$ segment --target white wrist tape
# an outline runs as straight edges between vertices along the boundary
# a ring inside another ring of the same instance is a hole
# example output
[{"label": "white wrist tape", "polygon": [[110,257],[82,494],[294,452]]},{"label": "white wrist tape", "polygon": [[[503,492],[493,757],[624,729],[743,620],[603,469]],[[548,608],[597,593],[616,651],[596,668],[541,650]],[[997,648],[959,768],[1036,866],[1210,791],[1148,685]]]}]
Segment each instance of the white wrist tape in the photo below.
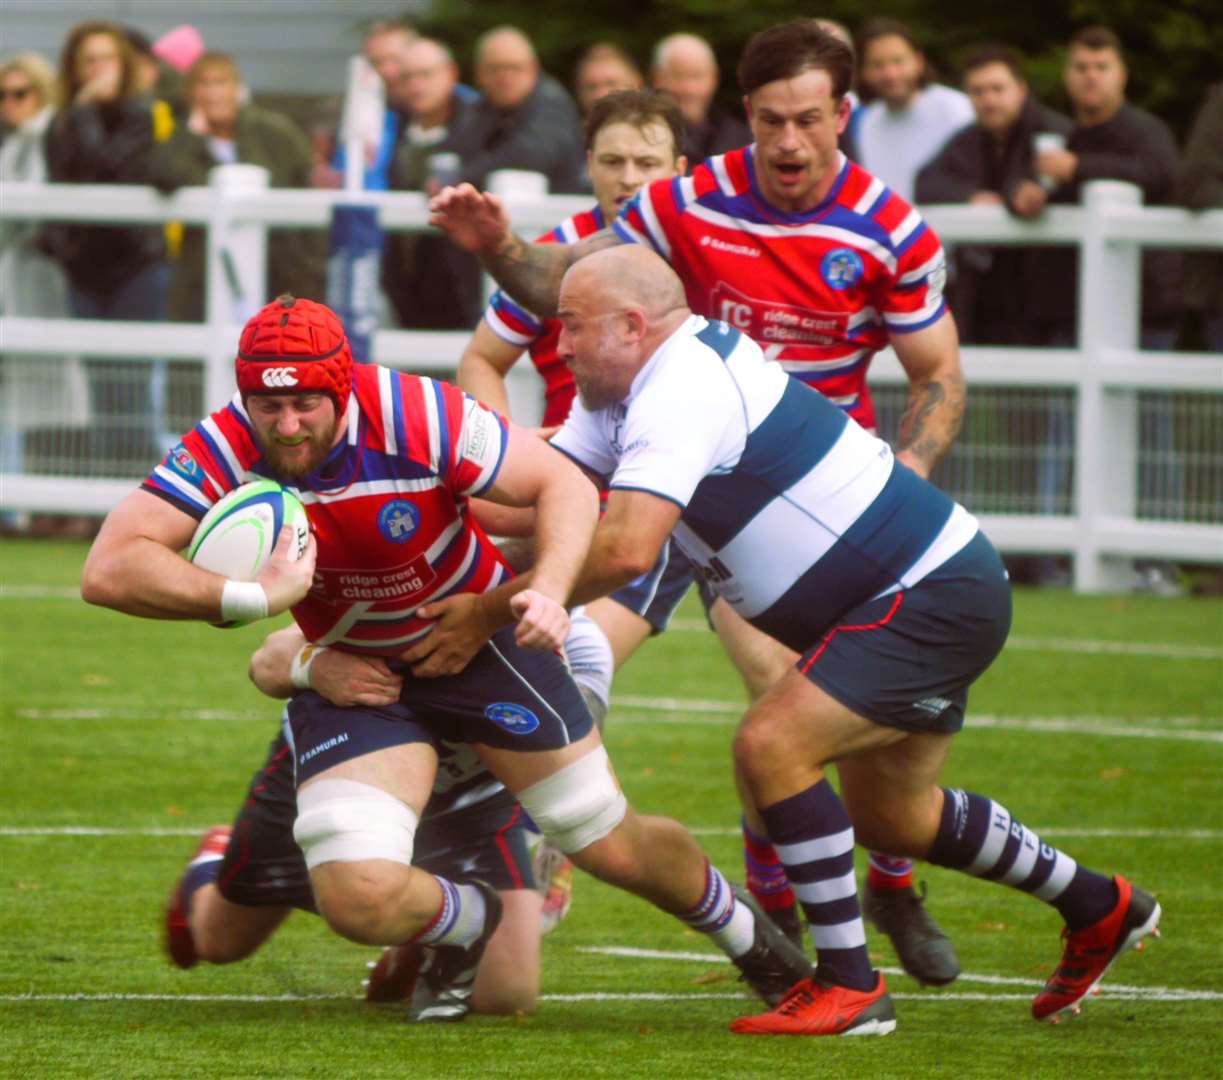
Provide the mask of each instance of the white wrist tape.
[{"label": "white wrist tape", "polygon": [[299,689],[307,689],[311,688],[310,677],[310,670],[318,656],[331,650],[326,646],[305,643],[298,651],[292,659],[290,673],[290,679],[293,686]]},{"label": "white wrist tape", "polygon": [[265,618],[268,614],[268,598],[262,586],[256,582],[242,582],[227,580],[224,586],[221,601],[222,618],[227,622],[249,622]]}]

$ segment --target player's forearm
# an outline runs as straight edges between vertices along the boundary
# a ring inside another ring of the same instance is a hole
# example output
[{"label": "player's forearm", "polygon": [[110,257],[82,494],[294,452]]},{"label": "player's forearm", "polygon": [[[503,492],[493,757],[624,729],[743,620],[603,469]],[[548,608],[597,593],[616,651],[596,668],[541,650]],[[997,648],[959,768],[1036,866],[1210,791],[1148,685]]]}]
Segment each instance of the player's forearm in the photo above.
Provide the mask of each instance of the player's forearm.
[{"label": "player's forearm", "polygon": [[157,542],[144,538],[133,538],[117,545],[95,544],[87,560],[82,576],[81,593],[86,602],[132,615],[150,618],[218,621],[222,620],[221,601],[226,579],[193,566],[179,555]]},{"label": "player's forearm", "polygon": [[504,374],[496,368],[488,358],[469,346],[460,359],[456,375],[456,383],[462,390],[505,417],[510,418],[509,403]]},{"label": "player's forearm", "polygon": [[556,474],[540,494],[535,506],[535,563],[530,572],[531,588],[565,605],[581,573],[593,540],[598,522],[598,495],[595,488],[580,471],[572,467]]},{"label": "player's forearm", "polygon": [[305,643],[305,637],[295,625],[269,635],[252,657],[248,673],[251,680],[258,690],[269,697],[282,700],[291,697],[296,692],[291,676],[293,659]]},{"label": "player's forearm", "polygon": [[574,256],[571,246],[562,244],[528,244],[511,231],[496,249],[479,253],[481,261],[488,272],[504,290],[540,317],[554,317],[556,313],[561,281]]},{"label": "player's forearm", "polygon": [[966,394],[964,378],[957,356],[927,376],[911,382],[906,406],[900,422],[897,446],[897,458],[927,477],[953,443],[962,425]]}]

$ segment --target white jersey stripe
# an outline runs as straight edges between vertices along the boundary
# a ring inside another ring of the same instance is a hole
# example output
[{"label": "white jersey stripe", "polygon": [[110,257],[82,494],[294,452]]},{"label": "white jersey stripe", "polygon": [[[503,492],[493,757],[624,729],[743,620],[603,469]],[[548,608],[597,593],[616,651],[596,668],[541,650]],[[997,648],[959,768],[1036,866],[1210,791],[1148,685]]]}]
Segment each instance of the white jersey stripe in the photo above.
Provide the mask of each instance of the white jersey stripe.
[{"label": "white jersey stripe", "polygon": [[[874,501],[885,486],[893,469],[893,455],[873,452],[878,442],[856,424],[848,423],[832,448],[801,480],[761,509],[752,522],[718,551],[718,558],[734,573],[743,587],[743,601],[735,605],[738,613],[749,619],[767,610],[828,551]],[[775,537],[803,537],[803,543],[777,545]],[[808,507],[820,506],[824,517],[817,519]],[[864,460],[863,449],[869,443],[869,455]]]},{"label": "white jersey stripe", "polygon": [[371,606],[371,602],[361,601],[352,604],[320,639],[318,644],[329,645],[343,639],[348,632],[361,618]]},{"label": "white jersey stripe", "polygon": [[393,389],[391,383],[392,373],[389,368],[378,367],[378,384],[380,411],[384,432],[384,438],[386,450],[389,455],[396,456],[399,452],[394,422],[393,407]]},{"label": "white jersey stripe", "polygon": [[[246,471],[241,465],[227,439],[211,416],[202,422],[202,426],[219,449],[229,469],[239,485],[244,482]],[[241,403],[240,395],[235,395],[234,403],[243,416],[247,415]]]},{"label": "white jersey stripe", "polygon": [[[852,367],[868,356],[873,355],[873,350],[860,349],[843,356],[830,359],[818,360],[795,359],[780,360],[783,369],[792,372],[804,372],[833,371]],[[777,346],[779,350],[785,347]]]},{"label": "white jersey stripe", "polygon": [[736,190],[727,170],[725,155],[719,155],[709,159],[708,163],[717,181],[721,193],[729,197],[734,197],[739,194]]},{"label": "white jersey stripe", "polygon": [[162,482],[173,488],[186,501],[204,511],[209,510],[209,505],[201,495],[199,488],[180,477],[171,469],[159,464],[153,471],[155,476]]},{"label": "white jersey stripe", "polygon": [[695,181],[692,176],[686,176],[679,179],[678,187],[680,193],[681,205],[679,209],[683,209],[692,203],[696,198]]},{"label": "white jersey stripe", "polygon": [[533,335],[524,335],[512,329],[504,322],[495,308],[490,305],[484,313],[484,317],[490,328],[498,337],[512,345],[525,348],[531,344],[535,339]]},{"label": "white jersey stripe", "polygon": [[884,189],[884,184],[879,178],[873,178],[863,194],[853,206],[853,212],[864,215],[877,200]]},{"label": "white jersey stripe", "polygon": [[444,471],[444,463],[440,462],[440,427],[441,419],[438,414],[436,397],[432,379],[421,377],[420,382],[420,391],[423,398],[429,441],[429,459],[431,469],[439,473]]},{"label": "white jersey stripe", "polygon": [[895,273],[897,265],[895,257],[890,250],[881,244],[849,229],[813,223],[798,225],[775,225],[755,222],[733,217],[698,204],[688,207],[686,212],[714,226],[763,237],[775,242],[807,237],[827,239],[867,253],[885,266],[889,273]]},{"label": "white jersey stripe", "polygon": [[912,284],[923,279],[939,266],[945,262],[945,254],[941,246],[934,256],[916,268],[898,277],[897,285],[903,286]]},{"label": "white jersey stripe", "polygon": [[930,319],[938,310],[944,300],[941,291],[927,304],[917,311],[901,313],[884,312],[884,324],[891,326],[903,326],[921,323]]},{"label": "white jersey stripe", "polygon": [[899,247],[923,222],[917,210],[913,209],[889,235],[894,246]]},{"label": "white jersey stripe", "polygon": [[671,249],[669,241],[659,222],[650,194],[650,184],[641,189],[639,206],[644,220],[656,247],[664,259],[670,260],[671,255]]},{"label": "white jersey stripe", "polygon": [[439,477],[426,477],[422,478],[401,478],[373,481],[357,481],[346,488],[332,492],[295,489],[304,504],[329,504],[366,496],[398,493],[403,494],[428,491],[441,486],[443,482]]},{"label": "white jersey stripe", "polygon": [[578,235],[572,218],[568,218],[559,226],[566,243],[571,244],[577,243],[580,238]]}]

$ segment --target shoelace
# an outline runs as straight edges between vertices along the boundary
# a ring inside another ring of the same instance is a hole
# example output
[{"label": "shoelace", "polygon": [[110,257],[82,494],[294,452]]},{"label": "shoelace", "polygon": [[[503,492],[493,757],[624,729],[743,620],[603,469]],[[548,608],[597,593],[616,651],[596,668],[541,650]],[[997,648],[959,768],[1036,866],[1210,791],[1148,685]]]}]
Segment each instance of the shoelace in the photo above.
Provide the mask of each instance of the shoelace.
[{"label": "shoelace", "polygon": [[815,1000],[815,995],[809,985],[800,984],[776,1009],[779,1014],[788,1016],[793,1015],[813,1004]]}]

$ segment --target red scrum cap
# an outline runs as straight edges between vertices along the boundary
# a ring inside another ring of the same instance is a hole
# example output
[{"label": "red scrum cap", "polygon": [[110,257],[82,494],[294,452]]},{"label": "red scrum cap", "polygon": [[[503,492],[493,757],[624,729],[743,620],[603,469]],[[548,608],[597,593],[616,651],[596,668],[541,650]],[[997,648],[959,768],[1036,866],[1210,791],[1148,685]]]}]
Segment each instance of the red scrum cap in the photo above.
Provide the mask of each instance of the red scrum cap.
[{"label": "red scrum cap", "polygon": [[235,364],[237,386],[244,400],[251,394],[292,394],[325,393],[333,399],[338,416],[346,409],[351,388],[353,362],[348,340],[338,316],[323,304],[285,294],[266,306],[248,321],[241,334]]}]

